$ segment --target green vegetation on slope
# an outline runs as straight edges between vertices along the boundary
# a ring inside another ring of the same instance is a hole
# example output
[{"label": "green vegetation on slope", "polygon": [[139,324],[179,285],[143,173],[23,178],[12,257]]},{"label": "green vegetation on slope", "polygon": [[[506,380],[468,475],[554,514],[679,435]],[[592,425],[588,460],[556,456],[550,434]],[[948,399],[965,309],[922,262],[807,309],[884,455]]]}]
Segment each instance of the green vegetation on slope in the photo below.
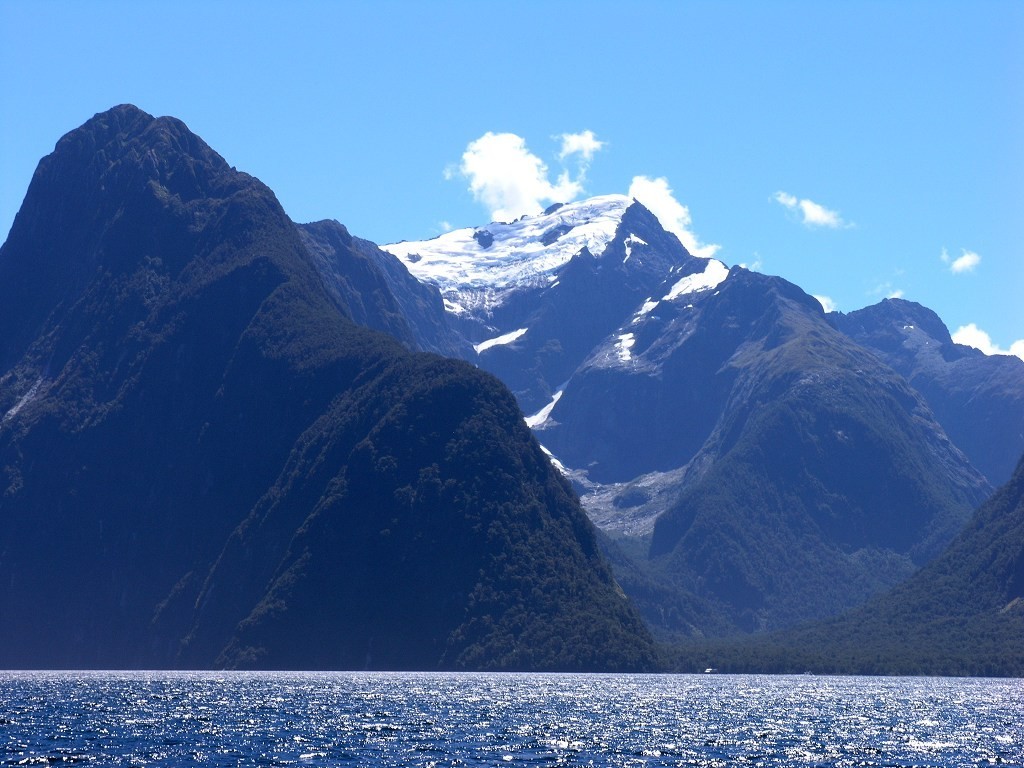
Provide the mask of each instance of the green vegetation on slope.
[{"label": "green vegetation on slope", "polygon": [[652,665],[650,638],[597,552],[590,523],[527,430],[511,397],[497,381],[465,364],[410,352],[388,336],[353,324],[270,189],[229,166],[181,123],[122,105],[67,135],[41,164],[0,258],[0,565],[0,666],[85,668],[89,667],[221,666],[634,669]]},{"label": "green vegetation on slope", "polygon": [[694,671],[711,665],[725,671],[796,672],[876,674],[1024,676],[1024,458],[1009,482],[979,508],[964,530],[940,556],[902,584],[862,606],[836,618],[768,636],[738,640],[680,645],[669,652],[669,668]]}]

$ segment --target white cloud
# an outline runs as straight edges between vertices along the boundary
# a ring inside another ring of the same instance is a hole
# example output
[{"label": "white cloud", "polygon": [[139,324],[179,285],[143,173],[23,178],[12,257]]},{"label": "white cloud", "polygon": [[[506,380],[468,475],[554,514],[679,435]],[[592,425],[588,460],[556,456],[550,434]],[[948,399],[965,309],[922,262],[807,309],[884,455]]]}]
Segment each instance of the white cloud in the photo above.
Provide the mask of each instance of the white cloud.
[{"label": "white cloud", "polygon": [[579,154],[584,162],[589,163],[595,153],[604,147],[606,143],[598,140],[593,132],[589,130],[585,130],[580,133],[574,134],[564,134],[560,136],[562,144],[558,159],[563,160],[572,155]]},{"label": "white cloud", "polygon": [[582,187],[585,181],[586,175],[594,155],[604,147],[607,143],[597,139],[594,133],[588,129],[578,133],[560,135],[561,147],[558,158],[563,164],[570,158],[574,158],[576,163],[576,183]]},{"label": "white cloud", "polygon": [[714,244],[702,245],[690,230],[691,220],[689,209],[675,198],[666,178],[651,179],[645,176],[635,176],[632,181],[628,194],[647,208],[656,216],[666,230],[676,235],[689,252],[695,257],[710,258],[719,250],[720,246]]},{"label": "white cloud", "polygon": [[788,194],[782,191],[775,192],[774,198],[777,202],[790,209],[796,209],[799,204],[799,200],[794,196]]},{"label": "white cloud", "polygon": [[869,296],[880,297],[888,299],[901,299],[905,294],[904,289],[894,288],[891,282],[887,281],[879,284],[869,292]]},{"label": "white cloud", "polygon": [[962,249],[962,255],[954,260],[950,256],[945,248],[943,248],[940,257],[943,262],[949,265],[950,271],[955,274],[973,271],[977,267],[981,260],[981,256],[975,252]]},{"label": "white cloud", "polygon": [[779,191],[774,194],[773,199],[786,208],[793,211],[798,211],[802,217],[802,223],[809,227],[820,227],[837,228],[851,226],[844,221],[839,213],[829,209],[809,199],[800,199],[783,191]]},{"label": "white cloud", "polygon": [[952,340],[956,343],[973,347],[980,350],[987,355],[1014,355],[1024,360],[1024,339],[1013,342],[1008,350],[1001,349],[993,343],[988,333],[979,328],[973,322],[956,330],[952,335]]},{"label": "white cloud", "polygon": [[739,266],[750,271],[759,272],[763,270],[763,260],[758,252],[754,252],[754,261],[750,263],[745,262],[741,262]]},{"label": "white cloud", "polygon": [[570,178],[568,172],[563,172],[554,184],[550,182],[548,168],[541,159],[529,151],[523,138],[514,134],[488,132],[467,146],[458,171],[470,181],[469,187],[475,199],[486,206],[494,220],[509,221],[523,215],[537,213],[545,207],[545,203],[571,201],[583,191],[581,182]]},{"label": "white cloud", "polygon": [[822,295],[812,295],[822,306],[825,313],[829,313],[838,311],[838,307],[834,301],[830,297]]}]

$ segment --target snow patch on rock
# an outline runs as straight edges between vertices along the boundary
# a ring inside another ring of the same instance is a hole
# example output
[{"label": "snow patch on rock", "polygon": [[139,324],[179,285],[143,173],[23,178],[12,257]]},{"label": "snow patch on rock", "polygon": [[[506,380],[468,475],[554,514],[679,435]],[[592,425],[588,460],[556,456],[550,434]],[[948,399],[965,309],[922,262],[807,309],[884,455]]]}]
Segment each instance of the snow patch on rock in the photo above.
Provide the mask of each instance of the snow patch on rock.
[{"label": "snow patch on rock", "polygon": [[712,290],[722,283],[729,275],[729,269],[723,262],[710,258],[703,272],[688,275],[677,281],[669,292],[664,298],[665,301],[671,301],[681,296],[701,291]]},{"label": "snow patch on rock", "polygon": [[551,401],[536,413],[531,416],[525,417],[525,421],[528,427],[532,429],[537,429],[542,428],[547,421],[553,409],[563,394],[564,390],[560,389],[553,396]]},{"label": "snow patch on rock", "polygon": [[522,328],[516,330],[474,345],[475,351],[479,354],[495,346],[506,345],[512,343],[521,337],[527,332],[528,328]]},{"label": "snow patch on rock", "polygon": [[[477,307],[499,304],[503,293],[520,286],[546,285],[554,281],[558,270],[584,250],[593,257],[600,257],[614,237],[624,213],[633,202],[631,198],[621,195],[605,195],[563,205],[546,213],[523,217],[513,222],[494,222],[485,227],[454,230],[431,240],[388,244],[380,247],[398,257],[417,279],[436,285],[441,291],[449,310],[461,315]],[[634,244],[642,242],[635,237]]]},{"label": "snow patch on rock", "polygon": [[632,357],[631,349],[635,344],[635,336],[632,332],[618,335],[618,339],[616,346],[619,361],[625,363],[630,361]]},{"label": "snow patch on rock", "polygon": [[36,398],[43,379],[39,378],[28,391],[3,417],[3,422],[12,418],[26,406]]},{"label": "snow patch on rock", "polygon": [[644,240],[631,233],[625,240],[624,243],[626,254],[623,260],[623,264],[630,259],[632,255],[632,247],[636,245],[641,245],[645,246],[648,244]]}]

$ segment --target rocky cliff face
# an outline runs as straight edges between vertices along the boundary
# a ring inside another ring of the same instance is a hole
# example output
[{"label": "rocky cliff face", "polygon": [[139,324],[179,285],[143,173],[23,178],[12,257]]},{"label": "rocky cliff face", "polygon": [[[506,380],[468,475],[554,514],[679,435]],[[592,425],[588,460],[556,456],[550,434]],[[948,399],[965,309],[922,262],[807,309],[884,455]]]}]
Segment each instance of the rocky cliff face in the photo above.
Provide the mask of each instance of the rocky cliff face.
[{"label": "rocky cliff face", "polygon": [[324,280],[324,285],[346,315],[360,325],[387,333],[400,341],[410,349],[434,352],[450,357],[469,358],[474,354],[471,345],[449,325],[439,291],[435,287],[416,280],[399,261],[370,242],[350,235],[344,226],[335,221],[323,221],[299,226],[299,234]]}]

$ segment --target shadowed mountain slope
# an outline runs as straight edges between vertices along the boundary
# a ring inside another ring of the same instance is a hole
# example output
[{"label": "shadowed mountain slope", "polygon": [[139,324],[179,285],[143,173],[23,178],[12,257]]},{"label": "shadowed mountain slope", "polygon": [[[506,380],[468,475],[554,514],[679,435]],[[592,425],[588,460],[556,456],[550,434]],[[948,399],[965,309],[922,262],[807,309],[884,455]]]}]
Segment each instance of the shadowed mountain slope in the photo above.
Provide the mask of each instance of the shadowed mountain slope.
[{"label": "shadowed mountain slope", "polygon": [[1024,361],[1009,355],[987,355],[976,349],[954,343],[946,327],[934,312],[916,303],[898,299],[889,299],[875,305],[847,314],[831,313],[827,316],[832,325],[863,345],[875,351],[923,396],[948,435],[994,486],[1006,482],[1016,466],[1016,457],[1024,452]]},{"label": "shadowed mountain slope", "polygon": [[388,333],[411,349],[434,352],[452,357],[469,358],[474,354],[471,345],[449,326],[440,294],[435,287],[417,281],[395,257],[382,251],[371,242],[351,236],[344,226],[334,220],[298,225],[299,234],[323,277],[325,286],[346,314],[358,324]]},{"label": "shadowed mountain slope", "polygon": [[802,672],[808,670],[820,673],[910,675],[1024,676],[1024,458],[1010,480],[976,511],[966,526],[942,554],[902,584],[841,616],[757,639],[691,645],[678,648],[674,666],[681,670],[700,669],[710,663],[729,672]]},{"label": "shadowed mountain slope", "polygon": [[981,507],[945,552],[904,584],[858,610],[824,625],[794,634],[794,641],[808,647],[829,647],[831,656],[850,668],[888,674],[1024,675],[1024,458],[1008,481]]},{"label": "shadowed mountain slope", "polygon": [[400,298],[362,295],[362,276],[352,267],[352,295],[328,288],[322,259],[263,184],[231,167],[180,122],[123,105],[101,114],[61,139],[53,153],[42,160],[0,257],[0,620],[0,665],[12,667],[204,666],[636,669],[651,665],[651,640],[600,558],[588,520],[525,428],[510,395],[494,380],[463,363],[411,352],[392,338],[352,322],[380,325]]},{"label": "shadowed mountain slope", "polygon": [[741,628],[755,630],[781,626],[848,607],[901,579],[942,550],[989,488],[945,435],[922,400],[899,375],[828,327],[816,301],[782,279],[734,269],[717,294],[693,305],[690,331],[680,338],[672,357],[686,355],[687,349],[718,350],[713,366],[720,410],[711,431],[688,463],[682,494],[655,522],[650,555],[682,585],[697,585],[696,593],[723,605]]},{"label": "shadowed mountain slope", "polygon": [[[473,336],[479,364],[504,380],[530,415],[528,422],[574,483],[593,521],[621,540],[617,571],[651,625],[666,632],[693,635],[772,629],[843,611],[900,581],[942,550],[992,488],[948,435],[923,396],[878,353],[832,327],[816,299],[784,280],[692,256],[642,204],[613,194],[568,204],[511,222],[452,232],[429,241],[383,246],[400,258],[414,275],[440,288],[452,323]],[[1006,440],[990,453],[1007,454]]]}]

